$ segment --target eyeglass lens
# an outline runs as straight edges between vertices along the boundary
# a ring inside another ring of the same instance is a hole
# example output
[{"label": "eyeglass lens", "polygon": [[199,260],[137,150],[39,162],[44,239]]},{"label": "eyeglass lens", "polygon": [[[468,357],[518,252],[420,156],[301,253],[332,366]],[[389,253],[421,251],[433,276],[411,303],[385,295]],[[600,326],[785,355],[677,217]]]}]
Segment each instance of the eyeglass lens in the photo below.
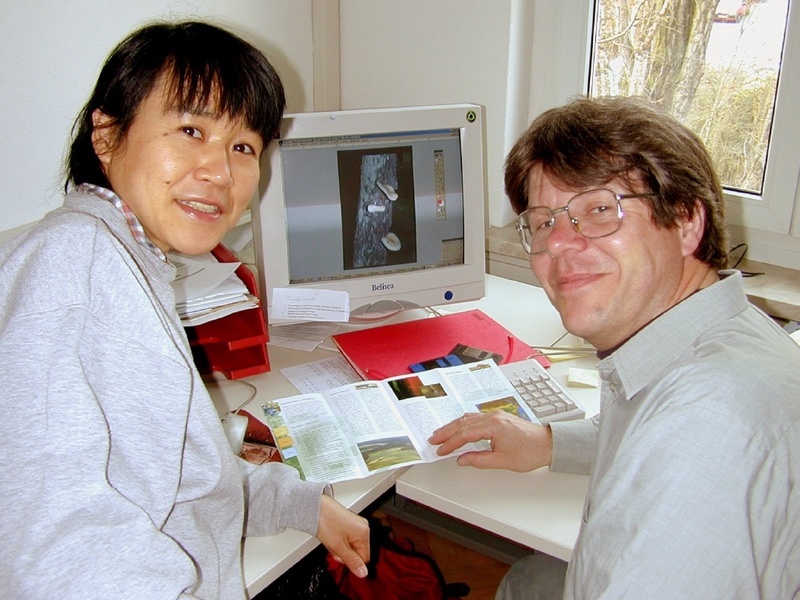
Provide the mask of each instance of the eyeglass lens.
[{"label": "eyeglass lens", "polygon": [[555,223],[555,218],[559,212],[567,212],[575,230],[587,238],[598,238],[613,234],[618,230],[621,219],[621,213],[616,194],[612,190],[602,189],[587,191],[574,196],[565,207],[550,210],[546,207],[535,207],[520,214],[518,228],[520,232],[522,244],[529,253],[536,254],[543,252],[546,248],[550,233]]}]

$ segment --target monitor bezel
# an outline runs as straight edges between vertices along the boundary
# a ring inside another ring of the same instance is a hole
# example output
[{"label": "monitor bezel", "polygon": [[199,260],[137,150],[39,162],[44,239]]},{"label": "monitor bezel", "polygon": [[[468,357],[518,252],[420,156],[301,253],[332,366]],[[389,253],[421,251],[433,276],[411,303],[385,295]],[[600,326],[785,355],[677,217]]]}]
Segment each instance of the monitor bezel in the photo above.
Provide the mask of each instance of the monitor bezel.
[{"label": "monitor bezel", "polygon": [[[485,294],[485,224],[486,214],[485,137],[483,111],[481,105],[464,103],[444,105],[316,112],[286,114],[281,122],[280,140],[308,138],[411,132],[444,129],[459,129],[461,148],[464,214],[464,263],[460,265],[338,280],[306,283],[289,283],[287,223],[280,149],[278,144],[273,144],[269,150],[267,167],[268,181],[260,202],[253,210],[254,251],[262,306],[269,320],[274,288],[300,288],[344,291],[349,292],[351,315],[364,314],[365,308],[372,305],[386,307],[388,302],[404,307],[423,306],[438,306],[479,299]],[[368,316],[376,318],[389,311],[375,310]]]}]

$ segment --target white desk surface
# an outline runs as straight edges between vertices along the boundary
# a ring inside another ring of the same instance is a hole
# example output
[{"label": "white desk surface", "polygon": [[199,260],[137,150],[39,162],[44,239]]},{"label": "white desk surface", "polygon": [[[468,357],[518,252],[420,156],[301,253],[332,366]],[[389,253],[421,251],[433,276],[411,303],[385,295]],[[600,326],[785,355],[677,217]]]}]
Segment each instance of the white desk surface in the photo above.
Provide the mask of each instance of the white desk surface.
[{"label": "white desk surface", "polygon": [[568,561],[570,557],[580,528],[583,505],[587,490],[588,476],[552,473],[545,469],[527,473],[515,473],[497,470],[483,470],[458,466],[453,458],[438,462],[414,466],[396,481],[397,494],[478,528],[525,546]]},{"label": "white desk surface", "polygon": [[[365,479],[334,484],[334,493],[337,500],[359,513],[394,485],[399,494],[480,528],[563,559],[569,558],[579,530],[588,477],[551,473],[545,469],[523,474],[458,467],[452,458],[438,462],[374,475]],[[487,274],[486,296],[482,300],[443,307],[447,311],[479,308],[532,346],[550,345],[565,333],[557,313],[540,288]],[[319,544],[314,537],[288,529],[280,535],[246,539],[244,545],[244,574],[248,592],[253,597]],[[257,395],[245,408],[257,415],[259,402],[295,394],[296,390],[280,372],[282,368],[330,357],[332,352],[318,349],[312,353],[269,346],[271,372],[247,378],[257,389]],[[213,395],[219,407],[236,408],[251,394],[246,386],[222,385]],[[569,388],[591,416],[599,409],[599,391],[595,389]],[[594,367],[593,357],[554,363],[551,372],[564,384],[570,366]],[[421,311],[407,311],[390,322],[421,317]]]}]

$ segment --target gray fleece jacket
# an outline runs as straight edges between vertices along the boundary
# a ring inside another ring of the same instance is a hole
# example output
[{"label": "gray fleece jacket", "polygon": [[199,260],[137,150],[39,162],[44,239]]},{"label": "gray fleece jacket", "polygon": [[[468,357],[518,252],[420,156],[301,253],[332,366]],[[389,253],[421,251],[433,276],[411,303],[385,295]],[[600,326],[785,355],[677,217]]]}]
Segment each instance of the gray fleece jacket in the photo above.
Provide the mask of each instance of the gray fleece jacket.
[{"label": "gray fleece jacket", "polygon": [[185,335],[175,311],[171,283],[175,269],[134,240],[119,209],[94,196],[70,192],[63,207],[49,214],[35,228],[0,247],[0,467],[3,476],[0,491],[0,585],[5,598],[179,598],[238,599],[244,597],[241,555],[242,535],[272,535],[287,527],[316,533],[322,485],[300,481],[295,470],[281,463],[255,467],[234,456],[222,430],[219,418],[194,365]]}]

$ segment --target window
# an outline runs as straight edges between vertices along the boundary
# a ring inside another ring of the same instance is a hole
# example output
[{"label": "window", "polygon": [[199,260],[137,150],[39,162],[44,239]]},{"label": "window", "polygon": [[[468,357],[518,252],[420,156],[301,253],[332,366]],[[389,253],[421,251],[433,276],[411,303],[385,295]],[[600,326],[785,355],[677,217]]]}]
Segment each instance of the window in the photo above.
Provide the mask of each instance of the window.
[{"label": "window", "polygon": [[781,101],[782,69],[785,65],[789,0],[597,0],[594,17],[588,87],[590,95],[643,95],[660,105],[696,132],[709,148],[731,204],[736,205],[731,222],[785,234],[790,232],[793,201],[797,178],[797,161],[786,161],[778,154],[783,144],[781,123],[787,120]]},{"label": "window", "polygon": [[788,0],[712,0],[665,3],[661,0],[600,0],[595,21],[592,68],[590,90],[592,95],[643,95],[662,106],[700,135],[711,152],[723,184],[729,189],[761,195],[787,19]]},{"label": "window", "polygon": [[[796,108],[800,94],[800,0],[790,0],[771,128],[760,194],[727,189],[728,219],[734,241],[749,243],[748,257],[755,260],[800,270],[800,124]],[[530,3],[526,0],[512,0],[512,6],[531,7],[529,37],[516,40],[522,48],[528,38],[530,51],[527,61],[530,84],[526,114],[518,116],[519,120],[531,119],[549,108],[560,105],[577,95],[587,95],[592,75],[592,67],[595,16],[600,12],[596,5],[609,0],[563,0]],[[669,6],[686,0],[672,0],[663,4]],[[735,29],[741,25],[726,23]],[[645,0],[638,1],[644,6]]]}]

